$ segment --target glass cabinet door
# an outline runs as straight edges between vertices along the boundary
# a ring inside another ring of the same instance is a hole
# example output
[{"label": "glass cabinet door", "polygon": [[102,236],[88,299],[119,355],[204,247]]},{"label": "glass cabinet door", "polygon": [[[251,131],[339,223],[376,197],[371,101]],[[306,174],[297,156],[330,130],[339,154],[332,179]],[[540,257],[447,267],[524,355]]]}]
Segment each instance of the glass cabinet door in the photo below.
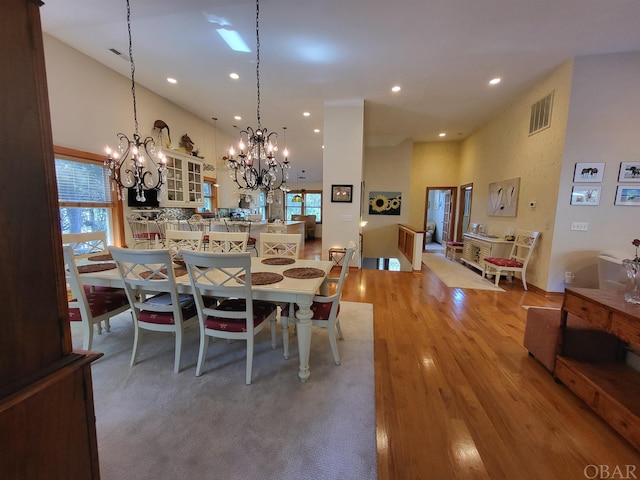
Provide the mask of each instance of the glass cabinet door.
[{"label": "glass cabinet door", "polygon": [[198,163],[188,162],[188,182],[189,198],[189,202],[199,203],[203,202],[202,186],[203,182],[202,171],[202,166]]},{"label": "glass cabinet door", "polygon": [[183,160],[178,158],[167,156],[166,158],[167,174],[166,197],[168,201],[176,202],[180,202],[184,201],[184,181],[182,177],[183,175]]},{"label": "glass cabinet door", "polygon": [[165,191],[162,197],[161,206],[190,207],[198,207],[204,205],[203,186],[204,179],[203,172],[203,165],[201,161],[191,160],[191,157],[171,150],[163,149],[163,152],[166,158],[166,184],[164,188]]}]

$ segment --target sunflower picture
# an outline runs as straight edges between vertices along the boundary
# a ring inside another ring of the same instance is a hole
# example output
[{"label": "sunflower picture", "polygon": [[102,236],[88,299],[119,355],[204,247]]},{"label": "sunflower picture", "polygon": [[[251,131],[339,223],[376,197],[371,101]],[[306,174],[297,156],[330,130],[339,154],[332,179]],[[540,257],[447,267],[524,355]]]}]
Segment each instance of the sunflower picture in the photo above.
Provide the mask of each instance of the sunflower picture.
[{"label": "sunflower picture", "polygon": [[400,215],[401,201],[401,192],[369,192],[369,214],[376,215]]}]

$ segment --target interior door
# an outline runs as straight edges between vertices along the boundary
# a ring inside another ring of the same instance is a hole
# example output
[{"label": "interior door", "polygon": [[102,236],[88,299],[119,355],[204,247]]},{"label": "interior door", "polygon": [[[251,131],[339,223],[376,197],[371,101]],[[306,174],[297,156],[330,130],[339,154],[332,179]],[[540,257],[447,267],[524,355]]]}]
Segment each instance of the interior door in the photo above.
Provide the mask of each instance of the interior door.
[{"label": "interior door", "polygon": [[449,190],[443,190],[443,207],[444,213],[442,227],[442,245],[449,241],[451,226],[451,216],[452,212],[451,191]]},{"label": "interior door", "polygon": [[456,224],[456,239],[461,242],[463,233],[467,233],[469,229],[472,198],[473,183],[462,185],[459,188],[459,193],[460,203],[458,216]]},{"label": "interior door", "polygon": [[[427,222],[432,221],[436,223],[436,233],[434,237],[434,242],[443,244],[453,238],[453,231],[454,223],[457,187],[445,186],[426,187],[424,218],[424,227],[426,231]],[[425,238],[424,248],[426,245],[426,235]]]}]

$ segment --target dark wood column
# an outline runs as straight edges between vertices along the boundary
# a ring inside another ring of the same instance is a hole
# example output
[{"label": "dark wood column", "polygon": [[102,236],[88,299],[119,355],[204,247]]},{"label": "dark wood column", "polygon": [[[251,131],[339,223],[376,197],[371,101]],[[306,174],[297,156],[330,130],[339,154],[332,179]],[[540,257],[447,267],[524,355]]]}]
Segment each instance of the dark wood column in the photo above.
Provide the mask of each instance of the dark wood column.
[{"label": "dark wood column", "polygon": [[0,477],[4,479],[74,479],[99,478],[90,364],[99,354],[72,351],[69,327],[56,188],[52,139],[39,8],[42,2],[30,0],[4,0],[0,20],[0,110],[2,114],[0,134],[0,270],[3,284],[0,293]]}]

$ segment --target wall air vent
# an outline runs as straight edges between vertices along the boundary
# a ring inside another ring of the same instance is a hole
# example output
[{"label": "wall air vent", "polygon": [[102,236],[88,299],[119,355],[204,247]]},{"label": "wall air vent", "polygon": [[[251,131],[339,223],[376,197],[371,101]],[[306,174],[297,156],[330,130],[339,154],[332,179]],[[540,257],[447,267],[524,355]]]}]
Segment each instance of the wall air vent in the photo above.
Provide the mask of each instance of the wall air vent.
[{"label": "wall air vent", "polygon": [[529,131],[529,135],[532,135],[541,131],[549,127],[553,103],[554,90],[552,92],[532,105],[531,111]]}]

